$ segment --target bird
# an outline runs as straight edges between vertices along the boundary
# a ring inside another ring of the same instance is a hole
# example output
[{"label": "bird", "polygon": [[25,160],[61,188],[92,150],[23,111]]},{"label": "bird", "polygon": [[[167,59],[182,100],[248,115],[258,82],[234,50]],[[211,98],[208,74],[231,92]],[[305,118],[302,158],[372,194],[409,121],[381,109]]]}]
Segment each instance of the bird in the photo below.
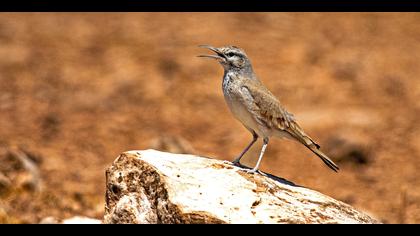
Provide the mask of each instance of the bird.
[{"label": "bird", "polygon": [[254,72],[251,62],[244,50],[236,46],[229,45],[220,47],[215,47],[208,45],[199,45],[199,47],[208,49],[216,54],[199,55],[198,57],[203,57],[217,60],[222,66],[224,70],[222,86],[224,97],[227,104],[234,117],[241,122],[246,129],[252,134],[252,140],[232,163],[235,165],[240,165],[240,160],[259,138],[262,138],[263,144],[255,167],[245,171],[253,174],[257,172],[263,174],[259,169],[260,164],[269,142],[270,138],[274,137],[293,140],[302,144],[322,160],[324,164],[337,173],[339,168],[330,158],[320,150],[320,146],[308,135],[304,131],[298,123],[294,115],[286,110],[277,98],[262,83]]}]

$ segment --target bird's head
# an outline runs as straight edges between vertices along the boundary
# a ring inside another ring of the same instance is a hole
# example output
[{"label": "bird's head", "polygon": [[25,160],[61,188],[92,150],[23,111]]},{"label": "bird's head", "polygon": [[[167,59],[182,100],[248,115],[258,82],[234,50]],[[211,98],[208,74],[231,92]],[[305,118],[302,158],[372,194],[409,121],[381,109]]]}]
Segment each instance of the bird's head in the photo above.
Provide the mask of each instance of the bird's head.
[{"label": "bird's head", "polygon": [[225,46],[217,48],[212,46],[206,45],[201,45],[198,47],[206,48],[212,51],[217,54],[211,55],[199,55],[199,57],[204,57],[216,59],[220,64],[224,67],[225,71],[236,70],[236,71],[247,70],[252,70],[250,61],[244,51],[238,47],[234,46]]}]

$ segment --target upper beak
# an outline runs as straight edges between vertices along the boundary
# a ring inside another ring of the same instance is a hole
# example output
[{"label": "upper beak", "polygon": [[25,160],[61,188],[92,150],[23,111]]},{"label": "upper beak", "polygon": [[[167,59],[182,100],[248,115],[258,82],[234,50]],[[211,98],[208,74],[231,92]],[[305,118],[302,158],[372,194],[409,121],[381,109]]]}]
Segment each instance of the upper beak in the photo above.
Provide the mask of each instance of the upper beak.
[{"label": "upper beak", "polygon": [[225,57],[217,48],[207,45],[199,45],[199,47],[206,48],[216,53],[218,55],[200,55],[197,57],[206,57],[211,58],[224,60],[225,58]]}]

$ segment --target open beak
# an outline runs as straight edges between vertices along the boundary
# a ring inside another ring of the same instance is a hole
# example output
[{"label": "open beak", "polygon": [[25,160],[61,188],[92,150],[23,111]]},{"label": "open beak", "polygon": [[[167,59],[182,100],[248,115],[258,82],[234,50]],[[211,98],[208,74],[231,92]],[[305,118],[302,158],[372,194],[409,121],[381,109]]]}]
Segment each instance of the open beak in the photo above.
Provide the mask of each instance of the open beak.
[{"label": "open beak", "polygon": [[202,57],[213,58],[219,60],[226,60],[226,58],[217,48],[207,45],[199,45],[199,47],[204,48],[206,48],[216,53],[218,55],[200,55],[197,57]]}]

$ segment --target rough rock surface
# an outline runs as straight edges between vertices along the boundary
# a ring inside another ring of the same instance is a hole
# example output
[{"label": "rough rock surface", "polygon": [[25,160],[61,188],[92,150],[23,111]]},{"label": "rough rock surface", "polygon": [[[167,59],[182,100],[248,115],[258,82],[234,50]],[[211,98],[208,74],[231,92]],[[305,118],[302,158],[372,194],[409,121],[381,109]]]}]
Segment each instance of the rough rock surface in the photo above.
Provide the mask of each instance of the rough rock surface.
[{"label": "rough rock surface", "polygon": [[298,186],[286,180],[270,175],[266,177],[260,174],[251,174],[244,172],[242,168],[233,166],[226,162],[192,155],[174,154],[150,150],[143,151],[131,151],[121,154],[106,171],[106,201],[104,223],[379,223],[378,221],[346,204],[331,198],[313,190]]}]

